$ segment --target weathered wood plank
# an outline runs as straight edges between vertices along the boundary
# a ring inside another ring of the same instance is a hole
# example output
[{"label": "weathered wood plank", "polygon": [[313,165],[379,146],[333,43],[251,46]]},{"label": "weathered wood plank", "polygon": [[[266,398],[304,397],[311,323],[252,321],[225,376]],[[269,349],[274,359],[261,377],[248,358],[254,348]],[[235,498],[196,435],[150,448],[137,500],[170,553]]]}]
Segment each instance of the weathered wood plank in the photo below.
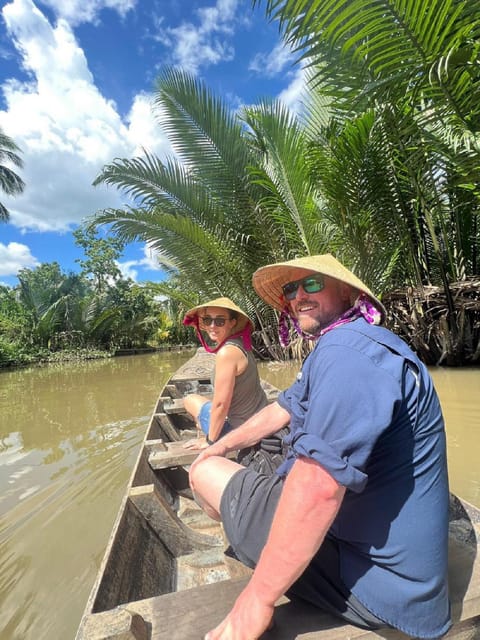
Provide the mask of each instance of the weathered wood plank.
[{"label": "weathered wood plank", "polygon": [[198,455],[199,451],[184,448],[184,441],[178,442],[169,442],[165,443],[167,447],[167,451],[154,450],[149,456],[149,463],[152,469],[156,470],[165,469],[170,467],[190,465]]},{"label": "weathered wood plank", "polygon": [[102,614],[101,616],[94,615],[89,617],[86,622],[84,630],[85,637],[91,640],[150,640],[151,636],[151,631],[143,619],[139,614],[129,612],[126,609],[120,608]]},{"label": "weathered wood plank", "polygon": [[173,399],[181,398],[182,394],[179,390],[178,386],[174,384],[165,384],[165,389],[170,395]]},{"label": "weathered wood plank", "polygon": [[223,545],[223,538],[201,534],[191,529],[181,521],[171,507],[153,485],[144,486],[131,488],[129,495],[130,499],[156,534],[174,557],[190,553],[196,549],[202,549]]},{"label": "weathered wood plank", "polygon": [[193,358],[188,361],[177,370],[172,378],[172,382],[194,380],[199,380],[207,382],[210,382],[214,366],[215,358],[215,354],[207,353],[203,348],[199,348]]},{"label": "weathered wood plank", "polygon": [[167,415],[171,414],[175,414],[186,413],[183,397],[181,398],[163,398],[163,412],[167,414]]},{"label": "weathered wood plank", "polygon": [[153,419],[157,424],[161,434],[162,434],[164,439],[174,441],[179,441],[181,437],[169,416],[164,413],[157,413],[153,415]]},{"label": "weathered wood plank", "polygon": [[[193,450],[184,448],[185,440],[174,442],[165,442],[166,450],[160,449],[160,447],[153,447],[148,459],[151,467],[154,471],[180,466],[189,466],[201,452],[197,449]],[[236,454],[234,451],[226,455],[230,458],[235,458]]]},{"label": "weathered wood plank", "polygon": [[[182,592],[170,593],[154,598],[149,598],[128,604],[128,610],[140,615],[151,628],[151,640],[198,640],[210,629],[216,626],[228,612],[248,580],[242,579],[208,584]],[[350,625],[343,624],[337,619],[306,603],[288,600],[285,596],[277,603],[274,616],[275,627],[264,636],[265,640],[377,640],[381,639],[404,640],[409,636],[394,630],[366,631]],[[454,626],[444,638],[451,640],[477,640],[480,633],[479,604],[480,594],[480,564],[476,557],[476,548],[473,544],[468,550],[460,541],[450,538],[450,593]]]}]

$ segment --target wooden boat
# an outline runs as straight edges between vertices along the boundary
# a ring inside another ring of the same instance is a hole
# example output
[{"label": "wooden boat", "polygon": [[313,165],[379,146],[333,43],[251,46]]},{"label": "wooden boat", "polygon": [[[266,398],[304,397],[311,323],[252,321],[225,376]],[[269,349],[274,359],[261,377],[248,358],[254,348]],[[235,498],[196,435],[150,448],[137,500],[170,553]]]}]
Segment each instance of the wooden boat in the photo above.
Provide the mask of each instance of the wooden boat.
[{"label": "wooden boat", "polygon": [[[249,578],[250,570],[224,553],[226,543],[221,526],[208,518],[193,501],[188,482],[188,466],[198,453],[182,448],[181,441],[195,434],[194,425],[183,409],[183,395],[189,392],[209,394],[212,390],[210,379],[214,357],[199,349],[195,356],[177,371],[165,386],[156,404],[126,495],[123,500],[98,574],[77,633],[76,640],[197,640],[222,620]],[[450,548],[450,589],[453,608],[454,626],[445,637],[465,640],[480,639],[480,564],[476,554],[480,527],[480,510],[451,495]],[[264,635],[270,640],[331,640],[388,638],[399,640],[408,636],[393,630],[374,633],[348,625],[306,604],[292,603],[285,596],[276,606],[274,629]],[[273,386],[264,383],[269,399],[274,399],[278,392]]]}]

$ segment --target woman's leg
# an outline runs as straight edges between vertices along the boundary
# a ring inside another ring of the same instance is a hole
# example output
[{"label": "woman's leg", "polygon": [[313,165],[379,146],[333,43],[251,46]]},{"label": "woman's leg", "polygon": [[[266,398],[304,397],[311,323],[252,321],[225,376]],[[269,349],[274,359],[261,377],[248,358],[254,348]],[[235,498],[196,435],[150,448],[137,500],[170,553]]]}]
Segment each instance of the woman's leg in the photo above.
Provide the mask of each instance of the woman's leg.
[{"label": "woman's leg", "polygon": [[199,414],[202,407],[205,403],[209,401],[207,397],[197,394],[189,394],[184,397],[184,406],[186,411],[192,416],[195,421],[196,426],[199,431],[201,431],[201,426],[198,420]]}]

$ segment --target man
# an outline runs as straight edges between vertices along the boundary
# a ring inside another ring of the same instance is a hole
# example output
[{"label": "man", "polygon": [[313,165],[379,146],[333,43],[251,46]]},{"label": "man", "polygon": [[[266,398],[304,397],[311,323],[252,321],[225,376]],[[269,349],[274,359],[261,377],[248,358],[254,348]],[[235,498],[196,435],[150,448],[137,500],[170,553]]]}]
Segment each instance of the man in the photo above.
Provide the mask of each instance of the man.
[{"label": "man", "polygon": [[[282,327],[289,316],[299,332],[318,341],[293,385],[243,425],[202,452],[190,469],[191,486],[200,504],[212,518],[221,519],[233,551],[240,560],[256,570],[226,619],[206,636],[207,640],[253,640],[271,625],[275,601],[284,594],[302,598],[349,622],[368,629],[393,627],[419,638],[439,638],[451,627],[447,585],[448,487],[444,425],[439,402],[427,369],[401,339],[380,325],[386,313],[381,303],[358,278],[329,254],[307,257],[264,267],[255,272],[252,284],[263,299],[281,312]],[[224,457],[227,452],[249,446],[290,423],[286,460],[273,476],[261,475]]]}]

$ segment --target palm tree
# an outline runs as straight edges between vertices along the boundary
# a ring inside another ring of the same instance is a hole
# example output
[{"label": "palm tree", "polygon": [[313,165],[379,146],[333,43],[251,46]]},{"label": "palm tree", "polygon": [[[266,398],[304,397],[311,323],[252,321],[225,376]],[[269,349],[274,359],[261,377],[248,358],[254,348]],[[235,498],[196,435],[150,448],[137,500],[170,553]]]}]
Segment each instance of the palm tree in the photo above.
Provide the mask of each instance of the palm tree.
[{"label": "palm tree", "polygon": [[478,140],[480,128],[480,64],[478,58],[478,30],[480,26],[480,3],[476,0],[433,0],[427,3],[417,0],[388,0],[379,3],[365,0],[265,0],[267,15],[278,20],[287,41],[310,66],[313,86],[329,103],[334,130],[351,129],[371,113],[374,117],[369,130],[380,129],[384,142],[384,168],[390,175],[390,213],[399,218],[396,226],[411,235],[408,241],[403,234],[401,242],[409,241],[411,249],[409,260],[412,269],[408,275],[418,277],[417,284],[441,281],[448,289],[448,282],[478,271],[478,250],[480,242],[476,221],[480,196],[478,174],[480,159]]},{"label": "palm tree", "polygon": [[[413,285],[421,298],[424,286],[440,285],[445,304],[433,323],[426,301],[408,303],[412,333],[438,334],[440,347],[434,349],[440,361],[445,358],[457,363],[479,355],[475,339],[469,344],[479,320],[473,317],[468,322],[464,306],[457,306],[451,284],[479,273],[480,232],[477,220],[480,207],[479,171],[480,159],[479,139],[480,123],[478,36],[480,24],[480,1],[446,0],[387,0],[379,3],[366,0],[265,0],[267,16],[278,19],[286,40],[310,66],[313,91],[327,102],[330,112],[329,126],[319,127],[311,139],[310,162],[336,229],[341,230],[337,222],[343,219],[347,229],[359,229],[359,244],[369,236],[361,230],[384,230],[393,252],[382,252],[391,284]],[[368,240],[373,243],[363,257],[364,267],[379,255],[375,235]],[[355,248],[355,242],[346,243],[343,251]]]},{"label": "palm tree", "polygon": [[300,126],[284,107],[277,103],[265,103],[247,110],[239,116],[231,112],[223,101],[213,96],[203,83],[180,71],[166,69],[159,78],[155,106],[162,110],[162,124],[177,155],[163,163],[151,154],[131,160],[117,160],[103,169],[93,184],[106,183],[115,186],[134,199],[136,206],[126,210],[106,210],[97,214],[91,224],[110,224],[112,231],[124,241],[143,240],[156,250],[161,265],[174,280],[158,285],[159,292],[177,300],[186,309],[203,299],[223,295],[231,297],[254,318],[267,349],[275,349],[276,337],[268,334],[274,314],[256,295],[251,285],[251,277],[256,268],[269,262],[317,251],[322,243],[315,233],[317,204],[302,159],[306,147]]},{"label": "palm tree", "polygon": [[[6,195],[17,195],[22,193],[25,187],[23,180],[11,169],[3,164],[5,162],[12,164],[18,167],[23,167],[23,163],[17,152],[21,151],[15,142],[0,129],[0,188]],[[6,207],[0,201],[0,221],[8,222],[10,215]]]}]

